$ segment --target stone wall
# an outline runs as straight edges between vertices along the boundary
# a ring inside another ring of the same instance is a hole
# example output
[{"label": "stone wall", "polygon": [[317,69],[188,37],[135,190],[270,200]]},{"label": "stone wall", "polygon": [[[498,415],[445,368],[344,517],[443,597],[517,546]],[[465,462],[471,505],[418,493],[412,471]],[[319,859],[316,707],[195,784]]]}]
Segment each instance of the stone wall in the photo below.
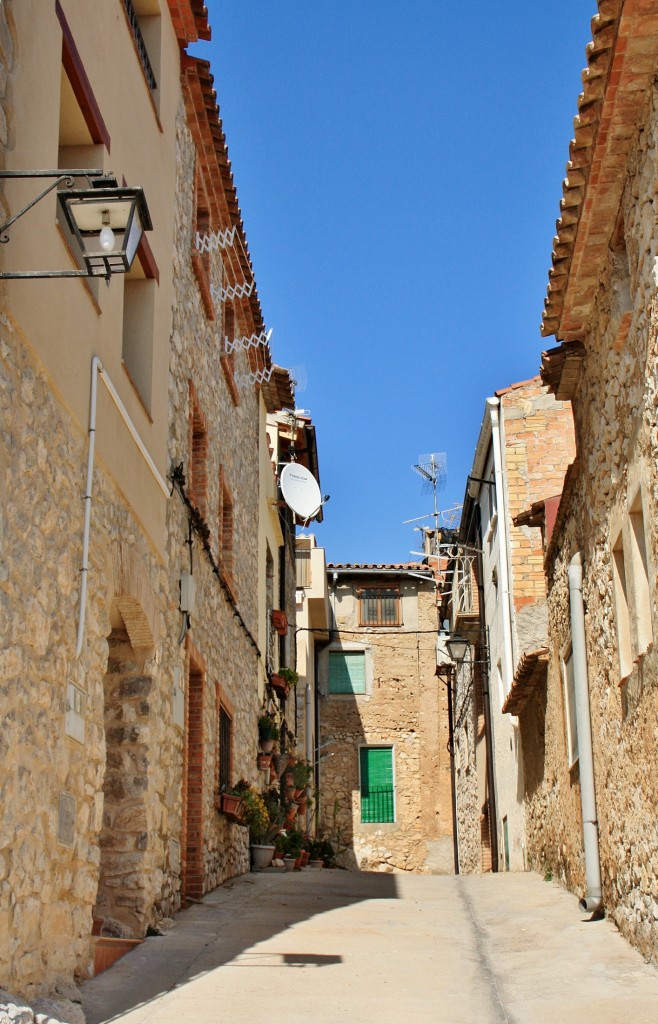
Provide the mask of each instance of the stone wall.
[{"label": "stone wall", "polygon": [[[167,541],[163,560],[139,518],[99,459],[94,470],[85,635],[81,656],[76,658],[87,446],[87,430],[58,399],[56,382],[49,376],[4,300],[0,319],[0,480],[0,622],[0,762],[0,984],[29,998],[93,973],[93,931],[138,936],[180,907],[186,858],[186,757],[190,747],[180,706],[193,650],[201,656],[204,671],[202,837],[202,891],[248,869],[247,831],[223,818],[216,810],[219,699],[231,710],[233,729],[233,776],[254,778],[257,737],[257,617],[258,397],[254,387],[244,387],[235,406],[218,359],[221,320],[214,326],[205,316],[191,264],[194,153],[181,104],[179,116],[179,178],[175,270],[178,282],[172,338],[158,338],[156,344],[171,345],[168,466],[188,466],[189,380],[193,380],[207,417],[209,442],[208,544],[217,561],[219,538],[219,464],[230,482],[234,506],[233,601],[228,597],[198,536],[190,538],[188,509],[177,492],[160,500]],[[198,600],[185,643],[179,606],[180,574],[193,566]],[[8,54],[4,4],[0,3],[0,54],[6,63]],[[116,445],[133,446],[128,431],[117,436]],[[100,404],[97,432],[108,430]],[[237,368],[247,370],[245,353],[237,353]],[[145,486],[157,487],[144,463]],[[0,100],[6,77],[1,71]]]},{"label": "stone wall", "polygon": [[[584,342],[587,351],[573,404],[580,469],[570,476],[549,555],[549,628],[551,636],[551,661],[546,694],[537,694],[535,710],[539,718],[545,702],[545,755],[542,775],[528,806],[529,843],[535,865],[544,865],[580,895],[584,889],[584,872],[578,770],[567,767],[560,657],[570,635],[567,566],[577,550],[583,553],[588,669],[604,905],[623,933],[648,957],[658,952],[658,829],[655,811],[658,798],[655,740],[658,709],[657,660],[653,641],[637,643],[636,620],[648,612],[654,634],[658,624],[655,616],[658,539],[656,450],[658,446],[658,311],[656,265],[658,246],[654,207],[658,145],[658,105],[655,90],[648,98],[643,125],[632,151],[620,212],[614,252],[610,252]],[[632,541],[630,518],[639,499],[644,529],[635,535],[639,549],[645,536],[649,600],[635,602],[633,573],[626,574],[633,656],[627,673],[620,664],[620,617],[615,600],[613,545],[620,534]],[[624,282],[630,297],[631,316],[621,316],[617,297]]]},{"label": "stone wall", "polygon": [[[258,537],[255,513],[258,506],[258,395],[253,385],[239,385],[237,406],[220,361],[223,321],[220,307],[213,322],[207,318],[190,259],[194,227],[194,181],[195,151],[181,104],[177,126],[179,181],[176,202],[175,276],[177,288],[173,317],[170,383],[171,432],[170,445],[172,465],[181,463],[189,476],[189,442],[190,380],[207,424],[207,508],[208,544],[216,564],[220,565],[220,471],[230,487],[233,504],[232,579],[229,594],[197,536],[188,547],[189,510],[176,495],[169,505],[168,528],[169,586],[173,594],[178,591],[180,572],[189,571],[191,557],[196,583],[196,611],[192,614],[189,640],[203,669],[203,741],[205,749],[203,768],[203,892],[232,876],[249,869],[247,829],[227,822],[213,807],[217,786],[217,749],[219,699],[232,716],[232,779],[256,780],[258,692],[257,687],[258,656],[252,639],[258,636],[257,582],[258,566]],[[246,351],[240,348],[235,355],[235,378],[240,381],[250,370]],[[185,830],[184,816],[189,793],[179,795],[173,816],[176,823]],[[220,251],[210,256],[212,281],[219,286],[223,278]],[[236,333],[244,333],[244,325],[236,324]],[[175,630],[180,632],[180,615]]]},{"label": "stone wall", "polygon": [[[349,866],[372,870],[452,871],[452,822],[446,686],[436,675],[436,606],[433,586],[402,579],[401,586],[408,602],[402,628],[385,630],[361,629],[354,635],[355,615],[354,585],[341,579],[336,610],[336,635],[331,648],[359,646],[368,651],[369,671],[368,694],[361,696],[328,696],[327,650],[320,654],[319,683],[323,696],[320,707],[320,744],[322,751],[320,788],[322,807],[320,830],[334,835],[337,829],[347,849],[345,861]],[[394,748],[395,798],[395,823],[361,823],[359,776],[359,746],[391,744]]]}]

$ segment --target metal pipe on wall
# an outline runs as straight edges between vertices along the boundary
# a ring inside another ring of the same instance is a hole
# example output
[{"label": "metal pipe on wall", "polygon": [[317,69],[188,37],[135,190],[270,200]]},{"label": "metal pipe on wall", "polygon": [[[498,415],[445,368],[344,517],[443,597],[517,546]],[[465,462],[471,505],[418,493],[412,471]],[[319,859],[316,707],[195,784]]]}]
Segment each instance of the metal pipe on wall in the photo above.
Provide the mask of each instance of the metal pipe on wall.
[{"label": "metal pipe on wall", "polygon": [[602,890],[594,770],[591,731],[583,592],[582,588],[583,574],[581,553],[577,552],[572,558],[568,568],[572,652],[579,769],[587,893],[578,903],[583,912],[596,913],[602,906]]}]

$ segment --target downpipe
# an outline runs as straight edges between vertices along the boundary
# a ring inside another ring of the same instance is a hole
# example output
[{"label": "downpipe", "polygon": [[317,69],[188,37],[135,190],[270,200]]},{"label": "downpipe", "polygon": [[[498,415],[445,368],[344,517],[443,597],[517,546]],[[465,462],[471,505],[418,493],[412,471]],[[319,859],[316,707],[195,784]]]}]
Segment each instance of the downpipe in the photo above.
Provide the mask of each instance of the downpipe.
[{"label": "downpipe", "polygon": [[592,742],[584,616],[582,555],[578,551],[571,560],[568,570],[572,648],[578,752],[587,894],[579,902],[581,912],[595,914],[602,908],[602,890]]}]

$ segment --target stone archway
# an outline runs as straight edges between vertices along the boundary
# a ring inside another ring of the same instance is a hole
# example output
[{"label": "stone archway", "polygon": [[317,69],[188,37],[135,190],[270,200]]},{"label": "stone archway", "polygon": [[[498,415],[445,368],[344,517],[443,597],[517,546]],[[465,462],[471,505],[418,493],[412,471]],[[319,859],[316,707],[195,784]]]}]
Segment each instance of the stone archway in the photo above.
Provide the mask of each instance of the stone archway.
[{"label": "stone archway", "polygon": [[152,886],[150,857],[149,800],[149,772],[151,757],[151,716],[153,677],[147,668],[154,649],[154,607],[144,568],[132,547],[118,544],[113,551],[112,565],[115,596],[111,605],[108,661],[104,682],[104,723],[106,762],[103,786],[104,801],[102,827],[99,838],[100,858],[98,891],[94,915],[94,933],[105,936],[140,938],[145,934],[152,912]]}]

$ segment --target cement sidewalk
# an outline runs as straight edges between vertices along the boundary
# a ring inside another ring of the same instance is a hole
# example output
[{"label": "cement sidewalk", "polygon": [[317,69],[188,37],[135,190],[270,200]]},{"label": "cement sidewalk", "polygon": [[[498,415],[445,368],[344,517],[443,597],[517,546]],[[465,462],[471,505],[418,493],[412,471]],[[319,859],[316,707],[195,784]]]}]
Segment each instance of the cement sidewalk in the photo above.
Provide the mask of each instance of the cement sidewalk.
[{"label": "cement sidewalk", "polygon": [[164,936],[149,939],[110,970],[83,985],[83,1004],[89,1024],[121,1018],[122,1024],[182,1024],[188,1020],[229,1024],[266,1020],[270,1024],[334,1024],[345,1019],[363,1024],[398,1024],[412,1021],[430,1024],[609,1024],[655,1024],[658,1019],[658,976],[606,921],[590,922],[580,916],[575,898],[533,874],[472,877],[391,875],[309,870],[292,874],[253,874],[232,881],[177,917],[175,928]]}]

